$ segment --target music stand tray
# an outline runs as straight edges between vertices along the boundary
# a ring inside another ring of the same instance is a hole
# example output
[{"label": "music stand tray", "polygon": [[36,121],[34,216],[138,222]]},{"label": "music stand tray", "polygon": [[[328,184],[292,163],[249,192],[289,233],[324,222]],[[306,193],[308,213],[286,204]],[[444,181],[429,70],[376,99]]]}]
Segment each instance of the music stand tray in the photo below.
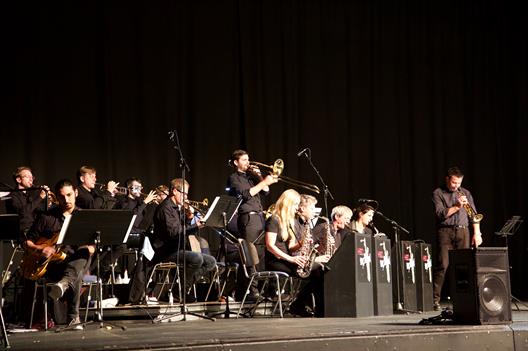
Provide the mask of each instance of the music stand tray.
[{"label": "music stand tray", "polygon": [[226,224],[230,222],[237,211],[242,201],[242,200],[236,197],[226,195],[222,195],[216,197],[210,207],[203,220],[206,226],[217,228],[225,228]]},{"label": "music stand tray", "polygon": [[[70,216],[66,218],[58,238],[57,244],[76,245],[95,244],[96,246],[97,278],[98,290],[98,318],[100,323],[100,327],[104,328],[102,300],[102,281],[100,275],[100,260],[99,255],[103,245],[114,245],[126,243],[130,232],[135,220],[136,216],[131,210],[80,210],[75,212]],[[127,328],[123,326],[119,326],[123,331]],[[110,323],[105,323],[110,325],[117,326],[116,324]]]}]

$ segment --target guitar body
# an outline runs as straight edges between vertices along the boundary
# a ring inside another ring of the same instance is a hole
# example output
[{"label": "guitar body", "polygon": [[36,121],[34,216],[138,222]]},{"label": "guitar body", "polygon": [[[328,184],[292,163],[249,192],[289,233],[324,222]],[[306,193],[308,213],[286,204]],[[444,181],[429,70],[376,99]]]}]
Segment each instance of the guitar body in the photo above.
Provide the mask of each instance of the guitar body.
[{"label": "guitar body", "polygon": [[[57,261],[63,261],[66,257],[66,253],[59,251],[47,258],[42,257],[40,251],[31,249],[27,249],[23,257],[20,267],[23,277],[32,280],[37,280],[42,277],[46,273],[48,265],[52,262]],[[55,233],[52,238],[40,238],[34,243],[37,245],[42,245],[51,246],[55,245],[58,239],[59,233]]]}]

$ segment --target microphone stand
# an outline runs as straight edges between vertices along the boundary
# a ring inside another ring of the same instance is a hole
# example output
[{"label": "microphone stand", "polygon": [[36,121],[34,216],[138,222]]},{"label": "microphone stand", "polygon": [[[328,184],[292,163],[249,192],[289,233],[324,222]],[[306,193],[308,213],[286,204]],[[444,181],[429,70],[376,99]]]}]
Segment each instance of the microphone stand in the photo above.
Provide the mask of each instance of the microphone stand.
[{"label": "microphone stand", "polygon": [[404,309],[402,304],[401,297],[400,287],[402,283],[400,280],[400,273],[403,272],[403,268],[401,258],[400,248],[399,231],[401,231],[407,234],[411,234],[408,230],[400,225],[395,221],[387,217],[380,211],[376,211],[375,213],[388,222],[392,226],[394,233],[394,240],[396,260],[395,261],[397,269],[396,280],[395,278],[396,284],[396,312],[403,313],[419,313],[419,311]]},{"label": "microphone stand", "polygon": [[329,197],[333,200],[335,199],[334,198],[328,187],[317,168],[315,166],[311,159],[311,151],[308,147],[306,151],[302,153],[307,159],[311,167],[312,167],[320,181],[322,185],[323,189],[324,202],[326,217],[330,219],[328,208],[328,197]]},{"label": "microphone stand", "polygon": [[[185,287],[187,271],[186,264],[186,254],[185,254],[187,242],[186,231],[186,219],[185,212],[182,205],[180,214],[183,219],[182,224],[183,246],[183,282],[184,290],[182,294],[182,301],[180,301],[180,305],[181,309],[180,312],[156,320],[159,322],[180,315],[182,316],[182,322],[187,320],[186,316],[189,314],[197,317],[213,321],[216,319],[201,315],[187,311],[186,304],[186,294]],[[179,166],[181,169],[181,175],[183,190],[183,199],[186,196],[185,191],[186,171],[190,174],[190,169],[183,155],[179,141],[178,135],[176,130],[168,131],[170,141],[174,143],[173,148],[178,151],[179,157]]]}]

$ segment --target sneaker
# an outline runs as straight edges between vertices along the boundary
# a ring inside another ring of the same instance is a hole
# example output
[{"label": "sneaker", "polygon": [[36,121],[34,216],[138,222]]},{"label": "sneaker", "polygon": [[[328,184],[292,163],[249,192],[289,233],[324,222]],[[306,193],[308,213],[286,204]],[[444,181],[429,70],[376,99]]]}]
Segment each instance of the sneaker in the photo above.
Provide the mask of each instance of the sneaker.
[{"label": "sneaker", "polygon": [[434,312],[435,311],[441,311],[442,309],[441,305],[439,304],[441,303],[435,302],[433,305]]},{"label": "sneaker", "polygon": [[49,289],[48,295],[51,299],[57,300],[62,297],[67,288],[67,283],[62,281],[59,281],[59,282],[48,285]]},{"label": "sneaker", "polygon": [[74,330],[84,330],[84,328],[83,324],[81,324],[79,316],[78,316],[74,319],[72,319],[68,325],[68,328]]},{"label": "sneaker", "polygon": [[288,311],[291,314],[295,316],[304,317],[314,317],[314,313],[309,307],[305,306],[300,306],[292,305]]}]

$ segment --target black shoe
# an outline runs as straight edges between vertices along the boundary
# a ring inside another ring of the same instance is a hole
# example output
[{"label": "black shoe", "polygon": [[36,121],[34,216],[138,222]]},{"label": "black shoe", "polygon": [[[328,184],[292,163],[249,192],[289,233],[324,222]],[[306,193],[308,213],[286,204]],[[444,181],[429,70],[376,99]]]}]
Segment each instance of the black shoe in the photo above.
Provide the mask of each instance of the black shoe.
[{"label": "black shoe", "polygon": [[311,309],[306,306],[298,306],[292,305],[294,306],[290,306],[290,309],[287,311],[291,314],[295,316],[304,317],[314,317],[314,313]]}]

